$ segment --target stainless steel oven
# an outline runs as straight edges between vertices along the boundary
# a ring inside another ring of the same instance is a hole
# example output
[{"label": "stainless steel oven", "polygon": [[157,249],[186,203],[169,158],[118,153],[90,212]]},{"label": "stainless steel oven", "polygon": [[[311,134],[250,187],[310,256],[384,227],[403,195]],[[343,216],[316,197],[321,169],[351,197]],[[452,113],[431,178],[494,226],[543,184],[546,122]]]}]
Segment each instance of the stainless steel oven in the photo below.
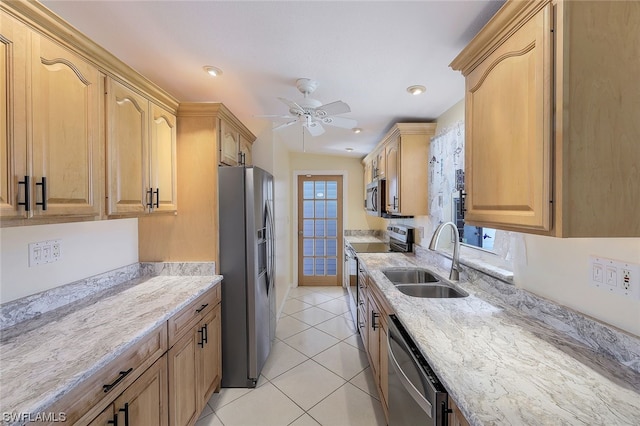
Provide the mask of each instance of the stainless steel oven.
[{"label": "stainless steel oven", "polygon": [[448,400],[446,391],[399,320],[395,315],[390,315],[388,323],[388,356],[389,360],[388,377],[388,403],[389,425],[396,426],[432,425],[443,426],[448,425]]}]

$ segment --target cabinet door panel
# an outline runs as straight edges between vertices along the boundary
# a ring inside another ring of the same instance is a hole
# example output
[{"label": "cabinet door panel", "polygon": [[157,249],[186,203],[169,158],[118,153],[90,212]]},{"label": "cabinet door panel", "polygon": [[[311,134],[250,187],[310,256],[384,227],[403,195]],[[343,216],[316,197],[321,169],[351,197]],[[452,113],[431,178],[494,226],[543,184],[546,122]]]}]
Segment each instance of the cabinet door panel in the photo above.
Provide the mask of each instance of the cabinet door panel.
[{"label": "cabinet door panel", "polygon": [[220,305],[217,305],[205,318],[202,323],[206,328],[207,341],[199,350],[199,372],[197,373],[200,404],[199,409],[203,408],[206,403],[218,386],[220,381]]},{"label": "cabinet door panel", "polygon": [[107,112],[107,159],[108,169],[108,214],[144,213],[146,209],[147,195],[145,190],[149,187],[148,146],[149,101],[130,89],[110,79],[108,89]]},{"label": "cabinet door panel", "polygon": [[[33,180],[37,182],[46,176],[46,211],[39,205],[33,215],[98,215],[100,211],[101,164],[100,135],[102,127],[100,118],[103,80],[98,70],[80,58],[45,38],[34,35],[32,41],[33,155]],[[43,187],[33,183],[35,201],[42,201]]]},{"label": "cabinet door panel", "polygon": [[169,381],[171,384],[169,388],[169,404],[170,424],[173,426],[182,426],[191,424],[195,421],[198,414],[196,373],[197,369],[197,334],[195,331],[188,334],[178,341],[168,352],[168,361]]},{"label": "cabinet door panel", "polygon": [[466,118],[468,133],[465,155],[467,186],[466,220],[471,223],[480,222],[484,224],[519,225],[530,229],[547,230],[551,229],[551,153],[550,148],[551,140],[550,117],[551,73],[550,6],[546,6],[467,76]]},{"label": "cabinet door panel", "polygon": [[174,115],[152,103],[151,142],[151,187],[154,191],[159,190],[158,195],[153,197],[158,205],[153,207],[154,211],[177,211],[176,152],[176,119]]},{"label": "cabinet door panel", "polygon": [[157,361],[117,398],[114,404],[117,411],[118,409],[119,424],[125,425],[125,412],[121,410],[128,410],[128,424],[139,426],[165,426],[168,424],[167,397],[168,383],[167,385],[167,357],[164,355]]},{"label": "cabinet door panel", "polygon": [[238,164],[239,138],[239,133],[224,121],[220,119],[220,162],[227,165],[234,166]]},{"label": "cabinet door panel", "polygon": [[24,206],[19,206],[17,202],[24,202],[25,189],[24,185],[17,185],[28,174],[27,161],[26,111],[27,65],[27,51],[29,32],[25,26],[4,13],[0,17],[1,26],[0,43],[0,99],[7,100],[0,103],[0,218],[24,218],[28,216]]},{"label": "cabinet door panel", "polygon": [[385,163],[386,174],[387,208],[387,212],[392,213],[396,213],[400,211],[399,188],[399,143],[398,140],[390,143],[386,148],[385,154],[386,158]]}]

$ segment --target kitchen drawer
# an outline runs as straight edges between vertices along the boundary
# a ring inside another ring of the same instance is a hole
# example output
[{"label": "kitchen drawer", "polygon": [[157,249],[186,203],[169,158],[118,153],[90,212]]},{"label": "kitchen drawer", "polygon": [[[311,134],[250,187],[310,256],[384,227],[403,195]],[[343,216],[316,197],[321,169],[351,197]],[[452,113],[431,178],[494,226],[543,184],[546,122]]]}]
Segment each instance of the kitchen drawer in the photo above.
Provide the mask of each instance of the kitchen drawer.
[{"label": "kitchen drawer", "polygon": [[200,297],[180,311],[168,320],[168,337],[169,347],[172,347],[184,334],[192,329],[211,309],[221,301],[221,284],[217,284],[216,286],[210,289]]},{"label": "kitchen drawer", "polygon": [[92,376],[86,379],[47,411],[52,412],[65,412],[68,424],[87,424],[99,414],[158,359],[167,351],[167,335],[166,322],[156,328],[149,334]]}]

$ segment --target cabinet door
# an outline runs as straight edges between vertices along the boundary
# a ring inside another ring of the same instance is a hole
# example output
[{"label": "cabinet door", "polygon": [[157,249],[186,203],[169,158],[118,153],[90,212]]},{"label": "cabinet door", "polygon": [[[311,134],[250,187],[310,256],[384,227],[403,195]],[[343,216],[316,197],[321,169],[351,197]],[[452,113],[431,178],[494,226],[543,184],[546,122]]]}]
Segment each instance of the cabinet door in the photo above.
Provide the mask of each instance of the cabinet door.
[{"label": "cabinet door", "polygon": [[377,177],[380,178],[384,178],[386,173],[386,151],[383,147],[378,153],[376,157],[377,169]]},{"label": "cabinet door", "polygon": [[107,168],[108,214],[112,215],[127,214],[143,214],[146,210],[147,198],[146,190],[149,186],[149,154],[148,150],[149,112],[149,101],[129,88],[109,78],[107,90]]},{"label": "cabinet door", "polygon": [[239,139],[240,141],[239,146],[240,146],[239,151],[244,161],[244,165],[249,166],[253,165],[252,158],[252,144],[240,134]]},{"label": "cabinet door", "polygon": [[381,312],[380,324],[379,347],[379,386],[381,391],[383,408],[384,407],[386,411],[388,407],[388,331],[387,333],[388,327],[385,315]]},{"label": "cabinet door", "polygon": [[385,164],[386,182],[387,212],[392,213],[396,213],[400,211],[399,188],[399,140],[395,140],[387,145],[385,151]]},{"label": "cabinet door", "polygon": [[377,385],[379,384],[380,364],[380,310],[372,295],[369,293],[368,302],[368,309],[367,313],[368,327],[367,348],[370,358],[372,372]]},{"label": "cabinet door", "polygon": [[366,200],[367,194],[367,186],[372,180],[372,162],[370,161],[366,161],[363,165],[363,175],[364,173],[363,182],[364,186],[363,191],[363,200]]},{"label": "cabinet door", "polygon": [[551,62],[552,56],[551,5],[547,5],[520,28],[469,74],[466,79],[466,117],[467,133],[465,153],[467,208],[465,220],[473,224],[496,227],[513,226],[542,231],[551,229],[551,112]]},{"label": "cabinet door", "polygon": [[24,202],[26,185],[17,183],[25,181],[24,176],[29,174],[27,166],[27,147],[26,106],[28,38],[30,34],[26,26],[2,12],[0,16],[1,29],[0,40],[0,99],[4,100],[0,105],[0,170],[0,218],[27,218],[26,206],[19,206],[17,202]]},{"label": "cabinet door", "polygon": [[152,189],[153,211],[164,212],[177,211],[176,148],[176,116],[151,102],[151,112],[152,116],[151,125],[150,152],[150,188]]},{"label": "cabinet door", "polygon": [[197,420],[198,412],[198,393],[196,380],[198,340],[196,330],[186,335],[173,345],[168,352],[168,363],[169,383],[171,384],[169,388],[169,406],[170,424],[173,426],[181,426],[193,424]]},{"label": "cabinet door", "polygon": [[238,164],[239,140],[239,133],[231,126],[227,124],[224,120],[220,120],[220,136],[219,140],[220,146],[220,163],[227,165],[234,166]]},{"label": "cabinet door", "polygon": [[[104,189],[102,160],[103,154],[101,140],[103,125],[101,118],[103,98],[103,78],[97,69],[81,58],[46,38],[33,33],[31,58],[32,80],[31,90],[32,94],[33,173],[34,201],[47,204],[36,206],[34,215],[42,216],[59,215],[80,215],[95,216],[100,214],[101,200]],[[44,177],[47,185],[37,185]]]},{"label": "cabinet door", "polygon": [[108,426],[117,424],[117,416],[114,411],[114,404],[111,404],[101,412],[95,419],[90,422],[87,426]]},{"label": "cabinet door", "polygon": [[200,327],[205,327],[206,342],[200,347],[198,352],[199,358],[198,364],[199,370],[197,373],[198,384],[199,406],[198,411],[201,411],[213,393],[219,386],[221,378],[221,360],[220,355],[221,351],[220,340],[220,305],[218,304],[203,320]]},{"label": "cabinet door", "polygon": [[118,415],[119,424],[124,425],[147,426],[167,426],[168,422],[168,416],[167,393],[168,388],[167,379],[167,356],[163,355],[117,398],[114,402],[115,409]]}]

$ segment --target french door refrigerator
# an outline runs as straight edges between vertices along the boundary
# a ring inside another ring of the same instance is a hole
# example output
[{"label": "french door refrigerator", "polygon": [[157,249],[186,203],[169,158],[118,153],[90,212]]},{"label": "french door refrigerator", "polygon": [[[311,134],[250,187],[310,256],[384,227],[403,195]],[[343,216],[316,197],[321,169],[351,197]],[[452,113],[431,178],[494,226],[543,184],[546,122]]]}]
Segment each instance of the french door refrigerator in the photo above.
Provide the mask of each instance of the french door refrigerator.
[{"label": "french door refrigerator", "polygon": [[222,387],[255,387],[261,371],[268,356],[275,337],[276,316],[275,307],[275,277],[273,199],[273,176],[259,167],[228,167],[220,166],[219,171],[218,191],[219,195],[219,246],[220,260],[219,271],[224,277],[222,284]]}]

